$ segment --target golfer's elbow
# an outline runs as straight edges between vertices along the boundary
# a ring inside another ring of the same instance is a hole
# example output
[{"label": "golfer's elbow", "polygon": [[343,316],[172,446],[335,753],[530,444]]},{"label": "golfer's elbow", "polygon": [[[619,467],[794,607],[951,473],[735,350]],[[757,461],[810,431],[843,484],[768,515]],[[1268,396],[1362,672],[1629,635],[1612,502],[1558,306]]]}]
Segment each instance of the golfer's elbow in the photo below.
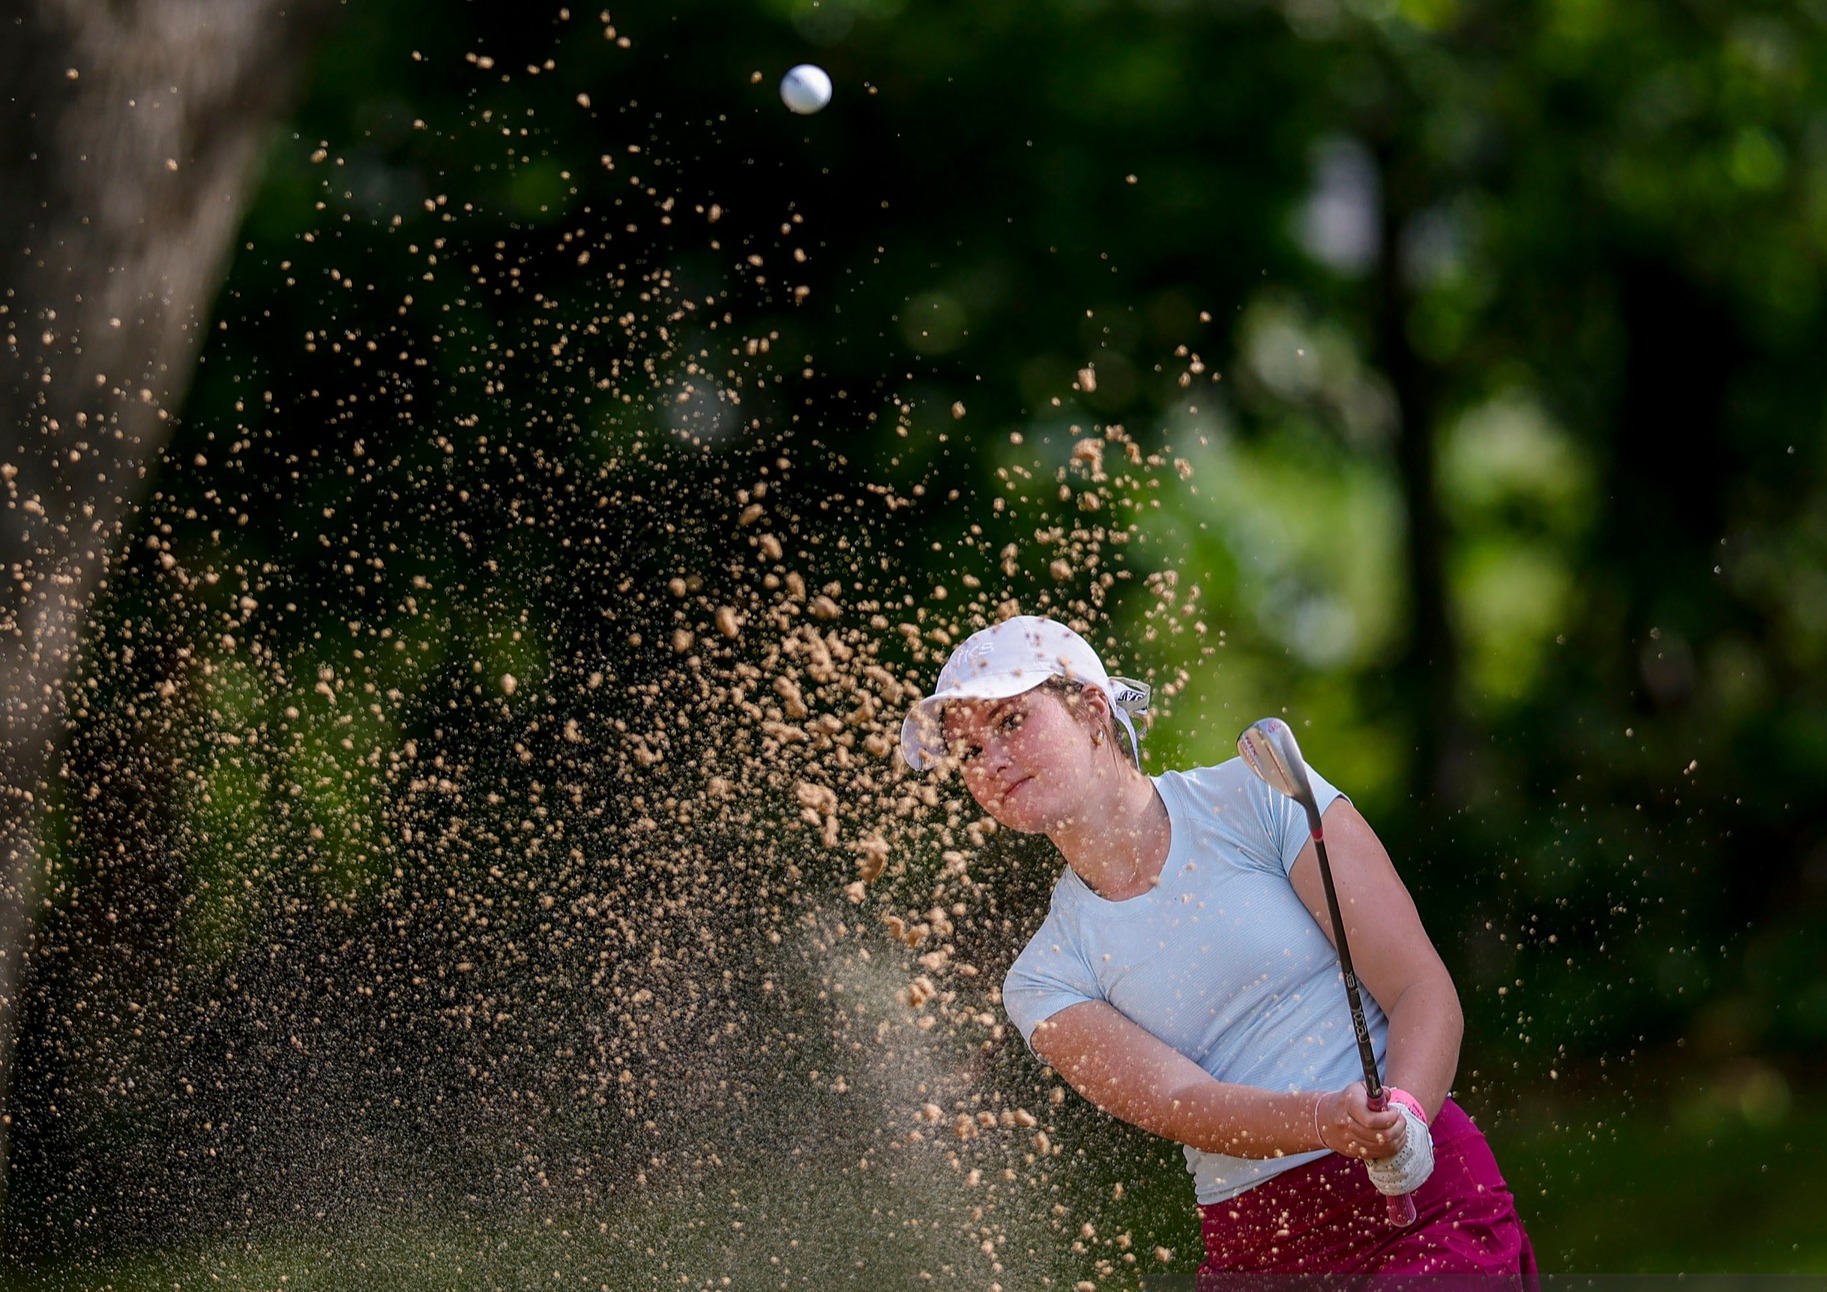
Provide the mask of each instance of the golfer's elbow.
[{"label": "golfer's elbow", "polygon": [[1386,1002],[1378,996],[1378,1002],[1392,1021],[1416,1013],[1425,1014],[1439,1025],[1448,1027],[1456,1033],[1463,1032],[1463,1009],[1454,983],[1443,963],[1437,961],[1420,969],[1410,975]]}]

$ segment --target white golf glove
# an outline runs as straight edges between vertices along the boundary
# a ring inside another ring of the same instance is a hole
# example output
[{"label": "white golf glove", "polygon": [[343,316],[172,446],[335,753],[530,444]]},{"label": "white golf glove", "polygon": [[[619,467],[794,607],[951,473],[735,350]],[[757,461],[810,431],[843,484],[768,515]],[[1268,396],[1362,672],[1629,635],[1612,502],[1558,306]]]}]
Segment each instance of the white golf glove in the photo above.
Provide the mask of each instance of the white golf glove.
[{"label": "white golf glove", "polygon": [[1425,1119],[1405,1103],[1393,1100],[1391,1106],[1403,1115],[1407,1132],[1402,1147],[1395,1153],[1383,1158],[1367,1160],[1366,1165],[1369,1176],[1375,1188],[1383,1194],[1392,1196],[1410,1193],[1419,1188],[1430,1176],[1434,1167],[1434,1151],[1430,1132]]}]

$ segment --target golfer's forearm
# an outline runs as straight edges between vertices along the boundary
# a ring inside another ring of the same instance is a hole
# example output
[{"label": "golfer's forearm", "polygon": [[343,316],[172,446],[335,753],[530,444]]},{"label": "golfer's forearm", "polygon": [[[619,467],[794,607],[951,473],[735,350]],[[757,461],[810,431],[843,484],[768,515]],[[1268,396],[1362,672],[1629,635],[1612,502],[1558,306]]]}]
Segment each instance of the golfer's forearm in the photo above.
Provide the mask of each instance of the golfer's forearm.
[{"label": "golfer's forearm", "polygon": [[1437,1114],[1454,1081],[1463,1029],[1463,1016],[1457,994],[1449,978],[1424,979],[1410,986],[1389,1009],[1389,1030],[1385,1082],[1417,1097],[1431,1118]]},{"label": "golfer's forearm", "polygon": [[1214,1080],[1188,1085],[1177,1089],[1094,1100],[1105,1111],[1153,1133],[1199,1150],[1249,1158],[1268,1158],[1313,1151],[1321,1147],[1316,1133],[1313,1092],[1278,1093]]}]

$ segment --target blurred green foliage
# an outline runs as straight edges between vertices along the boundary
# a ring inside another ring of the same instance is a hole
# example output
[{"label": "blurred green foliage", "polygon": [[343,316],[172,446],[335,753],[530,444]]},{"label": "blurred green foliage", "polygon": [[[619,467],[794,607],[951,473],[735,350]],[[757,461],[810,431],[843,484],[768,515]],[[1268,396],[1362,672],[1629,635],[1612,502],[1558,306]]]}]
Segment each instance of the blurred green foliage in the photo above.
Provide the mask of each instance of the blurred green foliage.
[{"label": "blurred green foliage", "polygon": [[[273,142],[164,479],[92,628],[21,1061],[22,1114],[8,1249],[37,1265],[288,1220],[245,1175],[207,1183],[211,1137],[258,1137],[260,1088],[306,1091],[326,1073],[273,1055],[326,1034],[421,1069],[419,1090],[566,1084],[530,1044],[478,1057],[428,1042],[484,891],[498,1026],[585,970],[524,894],[563,879],[580,830],[594,866],[618,865],[604,838],[705,787],[686,757],[632,781],[614,764],[581,775],[568,838],[521,828],[571,720],[640,723],[673,687],[674,579],[742,604],[743,510],[759,480],[787,512],[785,566],[881,614],[884,659],[928,679],[943,653],[931,634],[1016,603],[1093,620],[1115,668],[1152,676],[1165,700],[1150,765],[1223,759],[1249,720],[1285,711],[1315,766],[1352,791],[1388,839],[1467,1000],[1463,1100],[1485,1114],[1557,1268],[1823,1268],[1803,1230],[1827,1179],[1788,1147],[1819,1129],[1791,1108],[1827,1080],[1827,921],[1827,436],[1827,9],[1817,3],[1417,0],[638,3],[613,12],[380,0],[348,11],[297,118]],[[1696,1163],[1768,1241],[1696,1223],[1675,1243],[1663,1204]],[[817,117],[788,117],[772,83],[796,61],[828,66],[837,98]],[[973,935],[1001,946],[1038,918],[1040,891],[1011,890]],[[795,877],[834,901],[850,871],[783,847]],[[1705,1146],[1749,1137],[1774,1167],[1727,1173]],[[429,1103],[395,1144],[456,1153]],[[731,919],[768,906],[740,874],[718,880]],[[494,842],[417,870],[437,832]],[[1135,1185],[1140,1198],[1180,1197],[1171,1162]],[[420,810],[464,770],[472,791],[460,809]],[[1617,1224],[1590,1239],[1575,1218],[1602,1201]],[[316,1131],[292,1127],[262,1151],[302,1153]],[[1077,453],[1087,439],[1109,457],[1100,483]],[[364,1113],[387,1088],[350,1079]],[[1528,1110],[1553,1087],[1551,1132]]]}]

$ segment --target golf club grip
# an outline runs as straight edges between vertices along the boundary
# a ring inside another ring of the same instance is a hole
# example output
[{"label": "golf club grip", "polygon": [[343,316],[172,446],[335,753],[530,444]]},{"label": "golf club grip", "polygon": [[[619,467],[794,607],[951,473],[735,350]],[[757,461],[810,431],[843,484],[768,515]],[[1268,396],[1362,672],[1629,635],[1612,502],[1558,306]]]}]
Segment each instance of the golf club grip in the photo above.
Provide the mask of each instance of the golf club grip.
[{"label": "golf club grip", "polygon": [[[1385,1195],[1388,1224],[1393,1227],[1405,1228],[1413,1224],[1418,1216],[1411,1194],[1406,1194]],[[1383,1111],[1389,1106],[1386,1090],[1380,1083],[1373,1088],[1374,1092],[1368,1100],[1370,1111]]]}]

